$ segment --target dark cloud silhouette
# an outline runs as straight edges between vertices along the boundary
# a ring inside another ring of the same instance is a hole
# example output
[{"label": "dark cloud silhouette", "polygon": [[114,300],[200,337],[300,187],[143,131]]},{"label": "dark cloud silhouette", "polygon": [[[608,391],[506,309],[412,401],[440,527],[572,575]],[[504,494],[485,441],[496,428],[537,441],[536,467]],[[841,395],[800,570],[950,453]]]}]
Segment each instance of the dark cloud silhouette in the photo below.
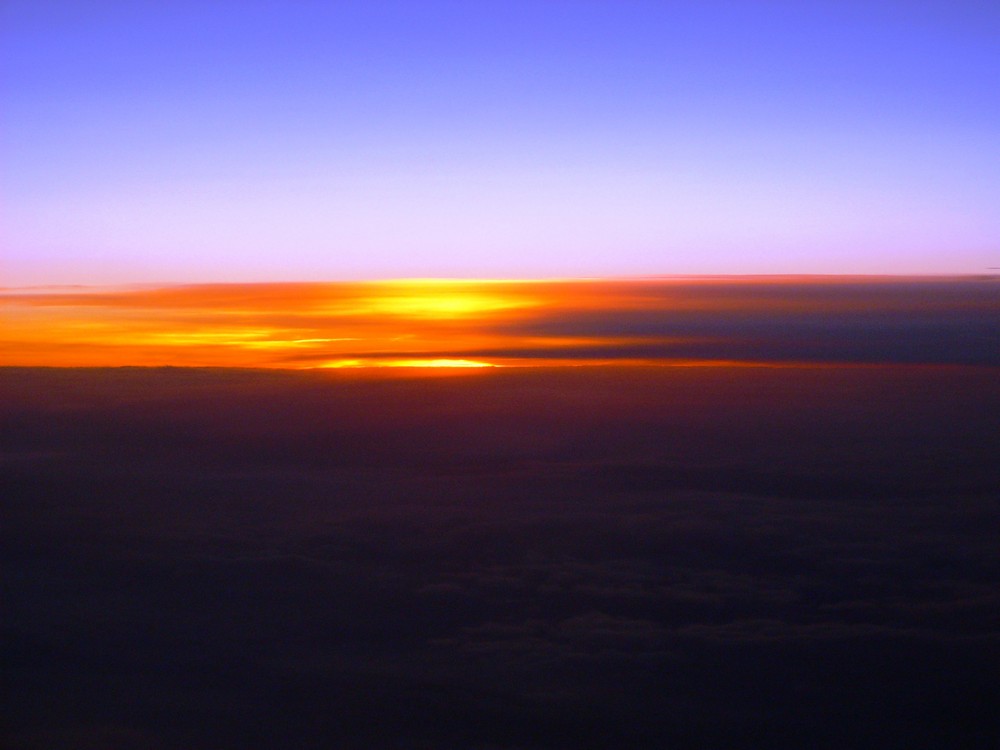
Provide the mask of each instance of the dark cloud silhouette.
[{"label": "dark cloud silhouette", "polygon": [[575,368],[495,371],[452,379],[188,369],[0,369],[0,558],[3,562],[4,745],[20,748],[95,747],[197,749],[264,747],[345,748],[993,747],[1000,654],[1000,548],[1000,387],[995,368],[906,366],[813,367]]}]

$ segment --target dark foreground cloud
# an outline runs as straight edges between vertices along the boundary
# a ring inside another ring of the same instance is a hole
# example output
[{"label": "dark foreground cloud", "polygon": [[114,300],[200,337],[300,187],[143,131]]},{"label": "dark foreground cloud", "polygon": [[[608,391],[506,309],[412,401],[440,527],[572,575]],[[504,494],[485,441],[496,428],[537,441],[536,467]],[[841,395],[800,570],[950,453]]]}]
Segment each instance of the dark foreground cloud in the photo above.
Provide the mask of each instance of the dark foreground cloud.
[{"label": "dark foreground cloud", "polygon": [[490,372],[458,378],[381,378],[216,370],[0,370],[0,471],[4,686],[3,746],[18,748],[327,748],[994,747],[1000,651],[1000,550],[1000,389],[994,368],[898,367],[598,368]]}]

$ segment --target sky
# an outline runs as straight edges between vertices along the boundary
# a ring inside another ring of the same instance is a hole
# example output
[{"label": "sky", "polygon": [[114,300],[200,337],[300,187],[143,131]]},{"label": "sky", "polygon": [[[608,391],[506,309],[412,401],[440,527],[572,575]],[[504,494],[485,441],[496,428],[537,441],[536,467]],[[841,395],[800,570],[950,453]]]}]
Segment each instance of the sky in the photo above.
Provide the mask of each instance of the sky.
[{"label": "sky", "polygon": [[989,2],[516,2],[153,2],[3,0],[0,14],[0,285],[319,281],[417,277],[546,278],[704,274],[979,274],[1000,264],[1000,6]]}]

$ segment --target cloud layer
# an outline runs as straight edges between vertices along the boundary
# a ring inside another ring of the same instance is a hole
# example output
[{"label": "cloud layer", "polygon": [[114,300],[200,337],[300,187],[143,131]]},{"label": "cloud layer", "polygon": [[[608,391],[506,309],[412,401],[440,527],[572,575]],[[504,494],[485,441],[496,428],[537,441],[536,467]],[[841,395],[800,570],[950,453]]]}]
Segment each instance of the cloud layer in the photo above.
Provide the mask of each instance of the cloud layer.
[{"label": "cloud layer", "polygon": [[438,365],[522,365],[729,362],[752,363],[847,363],[1000,364],[1000,287],[994,278],[927,278],[747,277],[548,282],[428,281],[310,284],[213,285],[119,290],[6,290],[0,297],[6,323],[0,348],[7,364],[73,366],[161,365],[290,368]]},{"label": "cloud layer", "polygon": [[0,369],[0,475],[4,522],[0,536],[6,593],[2,639],[10,710],[0,737],[10,747],[233,748],[259,747],[434,748],[777,747],[989,747],[997,740],[993,709],[998,661],[997,462],[1000,404],[995,368],[898,366],[852,367],[557,368],[493,370],[464,378],[367,377],[351,373],[176,369]]}]

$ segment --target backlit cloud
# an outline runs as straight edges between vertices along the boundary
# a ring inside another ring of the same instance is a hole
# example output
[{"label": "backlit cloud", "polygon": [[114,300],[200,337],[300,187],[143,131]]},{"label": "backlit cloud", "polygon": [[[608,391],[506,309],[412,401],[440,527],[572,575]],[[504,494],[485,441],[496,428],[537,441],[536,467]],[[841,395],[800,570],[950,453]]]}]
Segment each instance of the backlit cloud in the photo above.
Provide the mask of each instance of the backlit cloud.
[{"label": "backlit cloud", "polygon": [[1000,286],[995,279],[887,279],[803,277],[762,277],[568,281],[413,280],[363,283],[208,285],[126,289],[6,290],[0,296],[5,323],[0,345],[6,363],[20,365],[95,366],[146,365],[258,367],[299,369],[377,366],[466,367],[604,363],[878,363],[996,364],[1000,359]]}]

